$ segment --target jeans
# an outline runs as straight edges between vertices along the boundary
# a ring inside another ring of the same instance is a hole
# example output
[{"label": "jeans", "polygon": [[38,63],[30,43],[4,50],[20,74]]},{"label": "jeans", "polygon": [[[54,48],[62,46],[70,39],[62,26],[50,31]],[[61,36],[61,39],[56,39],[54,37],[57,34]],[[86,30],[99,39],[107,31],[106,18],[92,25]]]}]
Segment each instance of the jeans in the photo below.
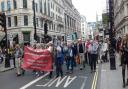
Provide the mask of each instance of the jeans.
[{"label": "jeans", "polygon": [[97,58],[97,54],[91,54],[91,62],[90,60],[91,64],[91,70],[93,71],[94,70],[95,72],[96,68],[96,64]]},{"label": "jeans", "polygon": [[[84,53],[79,53],[80,57],[80,62],[82,69],[84,67],[85,67],[85,60]],[[83,67],[82,67],[82,66],[83,66]]]},{"label": "jeans", "polygon": [[[67,70],[69,70],[73,71],[74,62],[74,58],[72,57],[68,57],[67,62]],[[70,68],[71,66],[71,70]]]},{"label": "jeans", "polygon": [[21,74],[21,59],[19,58],[15,58],[16,70],[17,74]]}]

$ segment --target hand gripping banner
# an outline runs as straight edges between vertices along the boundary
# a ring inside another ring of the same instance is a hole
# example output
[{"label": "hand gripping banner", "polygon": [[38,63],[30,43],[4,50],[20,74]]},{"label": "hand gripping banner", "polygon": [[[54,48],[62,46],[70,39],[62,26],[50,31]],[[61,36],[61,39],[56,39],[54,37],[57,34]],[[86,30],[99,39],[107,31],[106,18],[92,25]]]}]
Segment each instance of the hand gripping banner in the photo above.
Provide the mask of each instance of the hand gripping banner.
[{"label": "hand gripping banner", "polygon": [[52,57],[50,52],[46,49],[45,50],[41,49],[34,49],[30,47],[24,47],[24,54],[23,63],[21,67],[24,69],[30,70],[34,70],[47,71],[52,71]]}]

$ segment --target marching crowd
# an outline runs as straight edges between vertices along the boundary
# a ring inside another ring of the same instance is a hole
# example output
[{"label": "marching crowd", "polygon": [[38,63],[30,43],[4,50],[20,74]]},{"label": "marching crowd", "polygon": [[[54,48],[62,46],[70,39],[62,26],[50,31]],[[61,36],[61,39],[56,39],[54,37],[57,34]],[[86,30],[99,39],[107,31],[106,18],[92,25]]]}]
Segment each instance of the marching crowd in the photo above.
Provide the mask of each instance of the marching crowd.
[{"label": "marching crowd", "polygon": [[[85,64],[89,64],[91,69],[91,72],[95,72],[96,70],[96,63],[98,59],[99,51],[98,53],[99,49],[103,48],[105,47],[100,47],[98,41],[94,40],[88,40],[85,42],[84,42],[80,39],[79,38],[78,42],[69,42],[65,43],[60,41],[58,41],[56,45],[50,42],[47,44],[39,43],[32,45],[26,45],[32,47],[35,49],[47,49],[51,52],[53,61],[53,68],[55,64],[56,72],[56,77],[61,76],[63,76],[64,73],[63,69],[63,65],[67,64],[66,65],[67,70],[66,73],[73,73],[74,69],[77,65],[80,65],[80,68],[78,69],[83,70],[85,68]],[[22,47],[21,48],[19,44],[16,44],[15,47],[11,47],[8,49],[0,48],[0,59],[2,63],[4,57],[5,57],[6,65],[10,66],[9,61],[11,59],[12,59],[14,63],[14,67],[16,68],[16,72],[17,76],[21,76],[26,71],[21,68],[21,64],[23,61],[23,57],[24,51]],[[33,70],[33,73],[38,74],[39,74],[39,71]],[[50,74],[50,78],[52,75],[52,71]],[[106,50],[108,49],[104,49],[104,51]],[[5,52],[3,51],[5,50]],[[102,51],[101,49],[100,51]]]},{"label": "marching crowd", "polygon": [[[64,73],[64,72],[68,74],[68,73],[71,74],[73,73],[75,67],[79,67],[80,71],[84,69],[86,64],[87,64],[90,66],[91,72],[92,73],[96,71],[96,64],[98,63],[98,59],[101,63],[104,62],[108,62],[109,43],[108,39],[106,39],[102,42],[98,42],[97,40],[87,40],[84,42],[80,39],[76,42],[69,42],[65,43],[60,41],[58,41],[56,45],[51,42],[47,43],[48,44],[39,43],[32,45],[27,45],[32,47],[35,49],[47,49],[51,52],[53,61],[53,68],[55,68],[56,73],[56,77],[60,76],[62,77]],[[0,63],[2,63],[5,56],[5,66],[8,66],[9,64],[9,60],[12,59],[14,63],[14,66],[16,69],[17,76],[20,76],[25,73],[25,70],[21,68],[21,64],[24,56],[23,55],[24,51],[22,47],[21,48],[18,44],[14,46],[16,47],[10,47],[9,49],[1,48],[0,49]],[[127,77],[127,82],[125,82],[125,77],[126,65],[128,70],[128,35],[125,36],[121,38],[120,36],[116,41],[115,50],[120,56],[120,66],[122,66],[122,70],[123,86],[124,88],[128,83],[128,79]],[[34,70],[31,72],[39,75],[42,72],[43,74],[43,71],[41,71]],[[63,66],[65,65],[66,67],[66,71],[63,70]],[[51,71],[49,77],[51,78],[53,74]]]}]

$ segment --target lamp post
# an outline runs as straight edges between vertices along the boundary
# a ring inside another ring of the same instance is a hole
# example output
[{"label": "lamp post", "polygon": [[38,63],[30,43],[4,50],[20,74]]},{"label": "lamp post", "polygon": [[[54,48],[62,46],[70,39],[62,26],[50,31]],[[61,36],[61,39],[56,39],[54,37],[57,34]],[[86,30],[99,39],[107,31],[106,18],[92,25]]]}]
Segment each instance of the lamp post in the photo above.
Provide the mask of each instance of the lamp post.
[{"label": "lamp post", "polygon": [[34,31],[34,40],[37,41],[37,35],[36,24],[36,20],[35,7],[35,0],[32,1],[33,7],[33,19]]},{"label": "lamp post", "polygon": [[114,5],[113,0],[109,0],[109,31],[110,45],[109,51],[110,55],[110,68],[111,70],[115,70],[116,68],[115,55],[115,50],[114,50],[116,42],[115,41],[113,32],[114,26],[114,8],[113,3]]}]

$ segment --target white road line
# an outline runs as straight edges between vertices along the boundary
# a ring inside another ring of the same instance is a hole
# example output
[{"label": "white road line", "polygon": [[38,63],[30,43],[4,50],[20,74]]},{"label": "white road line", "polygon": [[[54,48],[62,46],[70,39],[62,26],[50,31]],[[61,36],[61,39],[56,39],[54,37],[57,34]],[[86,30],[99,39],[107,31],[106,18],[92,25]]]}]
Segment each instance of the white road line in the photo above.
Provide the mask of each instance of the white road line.
[{"label": "white road line", "polygon": [[25,89],[32,85],[33,84],[37,82],[48,75],[49,73],[49,72],[45,74],[46,75],[41,76],[38,78],[32,81],[25,85],[20,88],[21,89]]},{"label": "white road line", "polygon": [[84,80],[80,89],[84,89],[85,87],[86,82],[87,78],[88,77],[84,77]]},{"label": "white road line", "polygon": [[64,85],[64,88],[68,87],[77,77],[78,76],[74,76],[72,79],[71,76],[69,76],[66,81]]}]

